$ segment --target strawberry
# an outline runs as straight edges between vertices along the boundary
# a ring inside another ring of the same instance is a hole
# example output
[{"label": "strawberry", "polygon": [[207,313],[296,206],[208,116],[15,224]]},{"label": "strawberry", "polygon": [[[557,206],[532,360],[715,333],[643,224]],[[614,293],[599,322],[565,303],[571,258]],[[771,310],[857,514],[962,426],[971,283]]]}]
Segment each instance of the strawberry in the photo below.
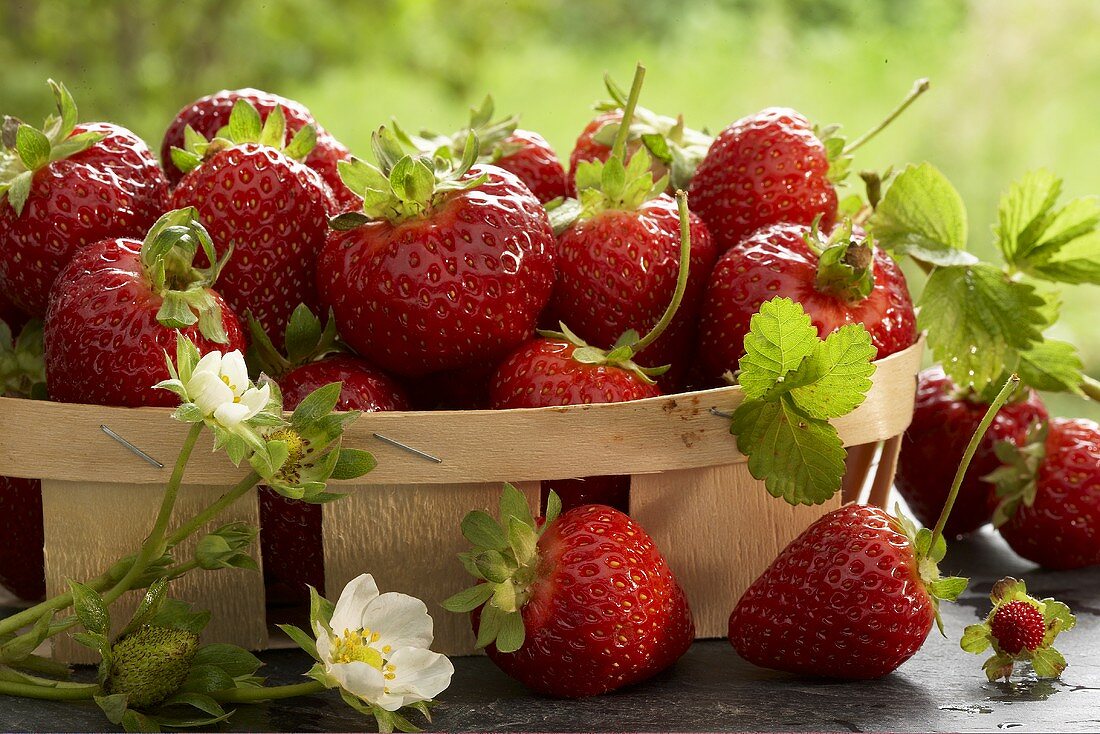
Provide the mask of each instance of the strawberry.
[{"label": "strawberry", "polygon": [[193,206],[214,240],[219,256],[231,250],[234,254],[222,272],[219,290],[239,314],[250,310],[269,333],[281,338],[293,309],[300,304],[315,304],[315,260],[328,232],[327,220],[331,205],[329,188],[315,171],[297,161],[308,153],[314,131],[310,126],[301,128],[286,148],[282,148],[285,124],[281,107],[276,107],[261,127],[259,112],[245,100],[238,101],[230,118],[227,136],[207,142],[192,138],[189,151],[174,149],[176,165],[188,170],[171,195],[175,208]]},{"label": "strawberry", "polygon": [[968,652],[978,654],[992,647],[994,654],[982,666],[991,682],[999,678],[1010,679],[1016,661],[1029,661],[1036,676],[1040,678],[1053,678],[1059,676],[1067,666],[1064,656],[1053,647],[1054,640],[1060,633],[1076,627],[1076,618],[1065,604],[1052,598],[1040,600],[1028,595],[1024,582],[1008,577],[994,583],[990,597],[994,605],[983,623],[967,626],[961,641],[961,648]]},{"label": "strawberry", "polygon": [[[659,115],[643,107],[635,107],[628,127],[625,151],[630,158],[639,150],[645,149],[650,157],[650,171],[655,181],[668,176],[667,193],[671,194],[680,189],[687,189],[696,169],[705,156],[714,139],[709,134],[685,127],[682,115],[675,118]],[[570,157],[569,182],[574,181],[581,162],[606,162],[611,155],[615,139],[618,135],[629,96],[611,80],[610,76],[605,75],[605,84],[612,100],[597,103],[596,109],[601,113],[587,125],[578,138]]]},{"label": "strawberry", "polygon": [[47,118],[41,132],[13,118],[5,118],[2,134],[4,149],[0,154],[0,292],[20,310],[32,316],[44,317],[50,290],[58,274],[79,249],[106,238],[141,236],[166,208],[167,187],[164,175],[147,146],[129,130],[107,123],[77,123],[76,104],[64,85],[50,81],[57,103],[58,115]]},{"label": "strawberry", "polygon": [[461,527],[475,549],[460,556],[466,568],[480,583],[446,600],[442,606],[457,613],[471,612],[478,644],[500,668],[540,695],[576,698],[606,693],[647,679],[672,665],[690,647],[695,631],[688,603],[665,560],[647,533],[628,516],[604,505],[586,505],[558,515],[560,507],[552,495],[543,523],[533,520],[522,495],[512,485],[505,485],[499,523],[482,511],[469,513]]},{"label": "strawberry", "polygon": [[350,188],[365,195],[364,212],[339,216],[317,265],[318,287],[322,303],[334,312],[341,335],[355,351],[392,374],[414,376],[484,364],[500,359],[528,337],[549,297],[554,278],[553,234],[544,208],[516,176],[493,165],[474,165],[479,149],[475,134],[469,135],[462,161],[454,165],[443,156],[407,156],[392,133],[383,128],[373,137],[381,170],[358,160],[340,166]]},{"label": "strawberry", "polygon": [[[962,457],[966,445],[989,405],[970,392],[960,390],[939,366],[922,371],[919,376],[913,420],[904,435],[895,482],[896,487],[917,519],[926,526],[932,526],[942,510],[950,485],[953,468]],[[1017,445],[1023,444],[1028,429],[1033,423],[1047,419],[1047,412],[1037,393],[1029,389],[1005,405],[998,414],[972,461],[953,511],[943,532],[949,537],[957,537],[972,532],[990,521],[996,505],[994,485],[982,478],[1001,465],[993,449],[998,441],[1010,441]]]},{"label": "strawberry", "polygon": [[478,163],[495,165],[515,174],[542,203],[567,195],[568,188],[564,168],[547,141],[538,133],[518,128],[519,117],[514,115],[493,122],[494,104],[491,96],[487,96],[480,107],[471,109],[469,125],[450,136],[440,136],[428,131],[422,131],[419,136],[410,136],[395,125],[395,133],[401,143],[412,150],[433,155],[445,150],[448,156],[461,157],[466,140],[472,131],[479,140]]},{"label": "strawberry", "polygon": [[997,444],[995,452],[1004,464],[987,477],[997,485],[996,493],[1000,502],[994,514],[994,524],[1013,550],[1023,557],[1049,569],[1072,569],[1100,564],[1100,425],[1090,420],[1053,418],[1048,422],[1034,424],[1021,447],[1008,440]]},{"label": "strawberry", "polygon": [[763,302],[782,295],[802,304],[823,338],[845,324],[860,323],[869,331],[879,359],[904,349],[916,342],[915,314],[904,276],[894,260],[848,224],[838,226],[824,243],[816,228],[793,224],[781,224],[761,229],[719,258],[709,281],[701,308],[698,359],[705,379],[716,385],[726,372],[736,370],[751,317]]},{"label": "strawberry", "polygon": [[169,126],[163,138],[160,154],[169,182],[175,187],[185,173],[173,163],[172,148],[186,148],[186,131],[189,126],[199,136],[208,139],[217,137],[228,124],[235,104],[240,100],[246,100],[257,110],[264,121],[277,106],[286,119],[285,143],[289,144],[294,136],[304,127],[312,126],[316,133],[315,145],[303,162],[318,173],[330,187],[341,209],[358,208],[361,200],[344,186],[338,174],[337,165],[339,161],[351,159],[347,148],[316,122],[311,112],[299,102],[259,90],[247,89],[225,90],[198,99],[181,109]]},{"label": "strawberry", "polygon": [[850,503],[823,516],[790,543],[742,596],[729,618],[729,640],[740,655],[752,664],[798,674],[851,679],[870,679],[887,675],[909,659],[924,643],[935,620],[943,632],[938,609],[939,600],[954,600],[966,587],[967,579],[941,576],[937,565],[947,552],[942,532],[973,454],[997,412],[1020,382],[1014,374],[987,410],[956,473],[948,499],[934,530],[919,529],[899,512],[895,517],[877,507]]},{"label": "strawberry", "polygon": [[168,212],[156,222],[143,242],[124,238],[108,239],[81,250],[58,277],[45,322],[45,352],[47,383],[50,398],[56,401],[121,406],[174,406],[178,401],[168,392],[153,387],[167,376],[163,353],[174,350],[178,331],[188,337],[200,351],[245,349],[246,343],[238,318],[212,286],[225,259],[199,270],[192,263],[200,247],[211,261],[214,257],[213,245],[192,208]]},{"label": "strawberry", "polygon": [[[558,234],[558,279],[549,308],[550,320],[567,323],[584,341],[608,347],[629,329],[642,332],[652,328],[660,319],[676,288],[679,263],[680,225],[675,201],[665,193],[666,179],[654,182],[647,151],[640,150],[623,166],[628,127],[621,127],[608,162],[581,162],[575,182],[580,199],[556,209],[552,215]],[[705,225],[691,215],[691,258],[688,283],[674,321],[656,342],[639,355],[639,364],[657,366],[672,363],[674,368],[662,381],[663,388],[681,388],[688,364],[683,355],[690,352],[695,338],[695,316],[717,253]],[[644,70],[640,67],[625,107],[628,125],[633,116]],[[560,215],[570,209],[577,217]]]}]

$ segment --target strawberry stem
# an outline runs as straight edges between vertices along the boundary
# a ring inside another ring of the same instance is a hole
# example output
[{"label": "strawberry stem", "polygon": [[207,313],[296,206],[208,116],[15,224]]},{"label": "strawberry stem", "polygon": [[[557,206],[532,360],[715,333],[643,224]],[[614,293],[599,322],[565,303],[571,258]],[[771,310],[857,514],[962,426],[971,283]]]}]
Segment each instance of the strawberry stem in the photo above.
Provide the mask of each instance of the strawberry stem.
[{"label": "strawberry stem", "polygon": [[1019,375],[1012,374],[990,405],[970,440],[954,477],[950,491],[933,532],[929,548],[934,548],[942,534],[960,490],[963,480],[971,462],[984,436],[1001,408],[1015,391],[1020,381]]},{"label": "strawberry stem", "polygon": [[930,88],[930,81],[924,77],[916,81],[912,89],[895,109],[882,121],[846,146],[843,150],[844,155],[850,154],[870,140],[889,125],[897,118],[920,96]]},{"label": "strawberry stem", "polygon": [[644,66],[639,63],[636,68],[632,86],[624,108],[620,126],[612,147],[611,157],[617,157],[625,163],[625,147],[629,133],[629,129],[640,94],[646,70]]},{"label": "strawberry stem", "polygon": [[672,299],[661,318],[653,328],[633,345],[632,349],[636,353],[641,351],[656,341],[671,323],[683,299],[687,286],[690,267],[690,224],[686,193],[680,189],[676,194],[680,223],[680,249],[679,268],[676,286]]},{"label": "strawberry stem", "polygon": [[1087,397],[1095,401],[1100,402],[1100,381],[1097,380],[1087,375],[1083,375],[1082,378],[1081,389]]}]

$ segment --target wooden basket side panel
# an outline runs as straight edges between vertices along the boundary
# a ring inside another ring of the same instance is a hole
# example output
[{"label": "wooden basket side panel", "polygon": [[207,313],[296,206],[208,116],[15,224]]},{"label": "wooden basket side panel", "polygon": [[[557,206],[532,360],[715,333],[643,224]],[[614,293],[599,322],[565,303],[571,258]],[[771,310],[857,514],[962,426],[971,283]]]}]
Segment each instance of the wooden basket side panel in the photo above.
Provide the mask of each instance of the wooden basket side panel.
[{"label": "wooden basket side panel", "polygon": [[[110,563],[138,548],[153,525],[162,495],[159,489],[145,485],[47,481],[42,482],[47,593],[51,595],[68,591],[67,579],[89,579],[101,573]],[[169,595],[213,612],[210,624],[202,634],[203,643],[226,642],[255,650],[267,648],[264,586],[261,572],[238,569],[224,569],[213,571],[194,571],[171,584]],[[255,490],[226,510],[225,514],[176,549],[176,562],[188,560],[201,533],[230,522],[243,521],[258,527],[259,513]],[[227,487],[184,486],[177,500],[174,520],[190,517],[220,496]],[[68,633],[56,636],[53,652],[56,659],[72,663],[97,663],[98,654],[73,642]],[[137,592],[127,593],[111,608],[114,634],[125,625],[141,597]],[[249,550],[261,564],[258,542]]]},{"label": "wooden basket side panel", "polygon": [[742,594],[788,543],[820,516],[840,506],[840,494],[824,505],[794,507],[768,494],[762,482],[751,477],[744,463],[723,466],[634,476],[632,481],[631,514],[654,539],[687,594],[695,622],[697,639],[727,636],[729,615]]},{"label": "wooden basket side panel", "polygon": [[[470,510],[481,509],[497,517],[502,484],[493,483],[445,485],[373,485],[353,488],[347,498],[323,505],[323,529],[325,560],[326,596],[334,602],[347,582],[363,573],[371,573],[383,593],[391,591],[408,594],[424,601],[435,623],[435,641],[431,649],[450,655],[472,655],[475,642],[468,615],[453,614],[442,609],[439,602],[474,583],[455,556],[470,547],[460,532],[460,521]],[[517,484],[524,493],[533,511],[539,506],[539,482]]]}]

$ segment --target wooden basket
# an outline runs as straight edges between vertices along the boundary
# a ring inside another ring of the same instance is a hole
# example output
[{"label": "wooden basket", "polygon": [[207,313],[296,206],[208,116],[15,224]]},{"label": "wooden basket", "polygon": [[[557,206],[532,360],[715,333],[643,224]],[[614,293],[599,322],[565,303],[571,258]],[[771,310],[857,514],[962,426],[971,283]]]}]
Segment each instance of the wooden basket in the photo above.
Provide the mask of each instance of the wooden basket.
[{"label": "wooden basket", "polygon": [[[739,388],[723,388],[622,403],[522,410],[388,413],[365,414],[348,429],[345,444],[371,450],[379,467],[361,479],[338,487],[351,496],[323,507],[323,526],[327,595],[334,600],[350,577],[370,571],[381,587],[423,598],[436,621],[436,649],[449,654],[471,654],[474,640],[467,617],[444,612],[437,603],[470,582],[454,555],[466,546],[458,522],[469,509],[495,510],[503,481],[512,481],[537,505],[540,479],[631,474],[631,514],[655,539],[688,594],[699,637],[725,636],[729,613],[743,591],[789,541],[820,515],[860,495],[881,443],[881,454],[871,487],[871,502],[883,503],[892,483],[901,436],[911,419],[922,343],[878,362],[873,387],[862,407],[834,423],[850,452],[843,493],[821,506],[795,508],[772,496],[749,473],[724,420],[711,411],[732,411],[743,397]],[[65,589],[65,579],[97,576],[110,561],[136,548],[152,525],[166,480],[188,428],[170,418],[168,409],[127,409],[0,398],[0,475],[42,479],[47,587],[50,595]],[[268,643],[262,574],[237,569],[195,573],[175,583],[173,594],[214,612],[205,638],[262,650]],[[177,508],[178,517],[206,505],[246,474],[232,466],[223,452],[213,453],[206,432],[187,469]],[[255,490],[233,506],[216,524],[237,520],[259,523]],[[141,460],[103,432],[104,425],[167,466],[160,470]],[[55,645],[55,656],[70,661],[90,661],[89,653],[65,638]],[[421,458],[375,437],[376,433],[440,457],[440,463]]]}]

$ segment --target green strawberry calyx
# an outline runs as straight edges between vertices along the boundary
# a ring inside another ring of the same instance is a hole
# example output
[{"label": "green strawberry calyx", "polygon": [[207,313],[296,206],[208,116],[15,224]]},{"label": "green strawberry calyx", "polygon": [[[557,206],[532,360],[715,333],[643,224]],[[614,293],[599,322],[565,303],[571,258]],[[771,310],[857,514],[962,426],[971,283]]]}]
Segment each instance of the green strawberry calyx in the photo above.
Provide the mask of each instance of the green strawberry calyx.
[{"label": "green strawberry calyx", "polygon": [[863,239],[853,238],[853,225],[850,219],[844,220],[824,241],[819,229],[820,214],[804,238],[807,245],[818,257],[818,267],[814,288],[820,292],[832,295],[854,305],[866,299],[874,289],[874,240],[869,236]]},{"label": "green strawberry calyx", "polygon": [[19,216],[29,198],[34,173],[52,163],[64,159],[88,149],[105,138],[107,134],[100,132],[85,132],[74,134],[78,118],[77,107],[72,96],[63,84],[50,79],[48,83],[53,91],[58,114],[48,116],[41,129],[37,129],[13,117],[5,117],[0,132],[0,204],[6,199]]},{"label": "green strawberry calyx", "polygon": [[0,396],[19,397],[38,399],[46,399],[46,382],[44,353],[43,324],[41,320],[34,319],[27,322],[18,335],[14,335],[6,322],[0,320]]},{"label": "green strawberry calyx", "polygon": [[394,120],[392,128],[398,141],[410,151],[433,155],[442,148],[446,148],[450,156],[460,159],[463,154],[466,142],[471,132],[476,135],[478,142],[478,162],[492,164],[519,151],[523,147],[521,143],[507,142],[517,129],[520,119],[518,115],[511,115],[494,120],[495,106],[491,95],[487,95],[479,107],[471,108],[468,125],[449,136],[423,130],[417,135],[408,133]]},{"label": "green strawberry calyx", "polygon": [[362,211],[342,214],[332,219],[330,224],[336,230],[350,230],[373,220],[382,219],[395,223],[427,216],[455,192],[476,189],[488,180],[488,174],[471,175],[471,169],[478,161],[480,145],[476,132],[471,131],[467,135],[460,159],[456,159],[448,146],[441,146],[431,153],[408,153],[395,133],[383,126],[373,134],[372,143],[378,167],[356,158],[338,163],[341,178],[349,189],[364,199]]},{"label": "green strawberry calyx", "polygon": [[453,613],[467,613],[481,607],[476,646],[481,650],[492,643],[502,653],[515,652],[523,646],[526,634],[522,614],[523,607],[530,599],[534,585],[539,579],[539,540],[561,513],[561,501],[555,493],[550,492],[543,522],[537,522],[531,513],[525,497],[513,485],[506,483],[500,501],[499,522],[484,511],[476,510],[466,515],[461,524],[462,533],[472,545],[471,551],[459,554],[459,558],[466,570],[477,579],[478,583],[444,600],[442,606]]},{"label": "green strawberry calyx", "polygon": [[993,448],[1002,465],[982,479],[995,485],[998,502],[993,518],[994,527],[1000,527],[1010,520],[1022,506],[1031,507],[1037,496],[1037,481],[1039,470],[1046,456],[1046,443],[1050,424],[1046,421],[1037,421],[1028,427],[1024,443],[1020,447],[1011,441],[998,441]]},{"label": "green strawberry calyx", "polygon": [[250,101],[238,98],[230,114],[229,123],[208,140],[189,125],[184,129],[184,148],[173,147],[170,153],[173,164],[184,174],[196,168],[204,161],[224,149],[249,143],[261,144],[272,148],[297,161],[303,161],[316,146],[316,127],[311,124],[301,127],[287,143],[286,140],[286,119],[281,105],[276,106],[262,122],[260,113]]},{"label": "green strawberry calyx", "polygon": [[257,374],[261,373],[277,379],[298,367],[318,360],[330,354],[345,351],[337,338],[335,318],[331,310],[324,325],[305,304],[300,304],[293,312],[287,324],[284,340],[284,353],[277,349],[259,321],[248,311],[247,318],[252,337],[247,360],[250,366]]},{"label": "green strawberry calyx", "polygon": [[[960,644],[963,650],[978,655],[991,648],[994,654],[984,662],[983,667],[989,681],[1010,677],[1016,661],[1030,661],[1035,672],[1041,678],[1056,678],[1068,667],[1064,656],[1053,647],[1054,640],[1062,632],[1072,629],[1076,624],[1076,619],[1067,605],[1052,598],[1037,599],[1027,594],[1026,583],[1011,577],[1007,577],[994,584],[990,597],[994,606],[982,623],[971,625],[965,629]],[[1022,602],[1032,606],[1041,613],[1045,627],[1044,635],[1039,645],[1032,650],[1023,645],[1014,653],[1004,649],[994,633],[992,626],[994,618],[1002,608],[1014,602]]]},{"label": "green strawberry calyx", "polygon": [[[224,327],[220,303],[210,289],[231,255],[231,248],[218,260],[211,237],[198,219],[197,211],[192,207],[171,211],[161,216],[149,231],[141,247],[141,259],[153,292],[163,298],[156,319],[167,328],[182,329],[196,325],[201,334],[210,341],[221,344],[229,343]],[[200,249],[211,264],[203,268],[196,267],[193,262]]]}]

